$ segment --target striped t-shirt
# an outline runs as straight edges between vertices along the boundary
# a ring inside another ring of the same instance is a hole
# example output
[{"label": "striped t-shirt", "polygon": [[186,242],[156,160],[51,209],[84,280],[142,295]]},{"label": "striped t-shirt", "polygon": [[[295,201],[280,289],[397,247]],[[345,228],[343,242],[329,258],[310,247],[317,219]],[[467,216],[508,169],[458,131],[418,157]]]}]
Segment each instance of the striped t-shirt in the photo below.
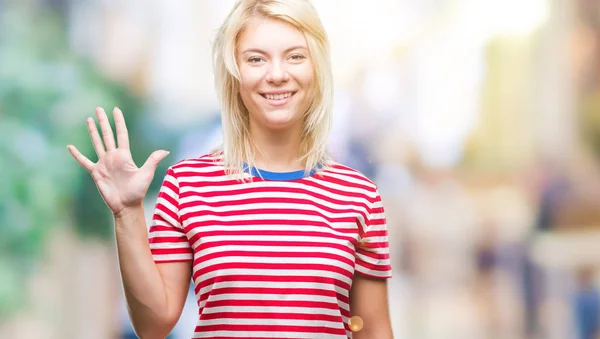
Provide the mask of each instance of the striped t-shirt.
[{"label": "striped t-shirt", "polygon": [[242,182],[226,174],[218,159],[206,155],[200,158],[183,160],[168,169],[159,194],[149,234],[152,255],[156,263],[192,261],[193,278],[199,311],[199,317],[193,338],[352,338],[348,322],[350,317],[349,294],[355,272],[378,278],[391,277],[387,231],[382,202],[376,185],[359,172],[337,163],[307,177],[302,171],[280,173],[257,170],[244,174],[254,180]]}]

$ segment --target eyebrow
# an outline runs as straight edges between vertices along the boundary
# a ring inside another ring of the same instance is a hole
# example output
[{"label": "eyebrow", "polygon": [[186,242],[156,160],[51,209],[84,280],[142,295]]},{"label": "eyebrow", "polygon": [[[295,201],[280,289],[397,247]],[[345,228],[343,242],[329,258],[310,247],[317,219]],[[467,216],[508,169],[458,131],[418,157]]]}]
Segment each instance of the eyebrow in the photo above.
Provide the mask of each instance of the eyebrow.
[{"label": "eyebrow", "polygon": [[[265,54],[269,54],[264,51],[260,49],[254,48],[250,48],[245,50],[241,53],[243,54],[251,52]],[[298,49],[306,49],[308,48],[302,45],[297,45],[286,49],[284,52],[284,53],[288,53],[291,51]]]}]

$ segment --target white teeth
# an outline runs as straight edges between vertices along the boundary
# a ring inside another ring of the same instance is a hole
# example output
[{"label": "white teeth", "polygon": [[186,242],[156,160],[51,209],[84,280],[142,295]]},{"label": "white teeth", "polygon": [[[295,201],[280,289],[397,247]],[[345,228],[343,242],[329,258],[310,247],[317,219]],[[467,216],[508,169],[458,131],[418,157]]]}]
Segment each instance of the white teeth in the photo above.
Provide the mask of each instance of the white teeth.
[{"label": "white teeth", "polygon": [[289,93],[279,94],[265,94],[265,97],[270,100],[281,100],[289,97],[293,94],[290,92]]}]

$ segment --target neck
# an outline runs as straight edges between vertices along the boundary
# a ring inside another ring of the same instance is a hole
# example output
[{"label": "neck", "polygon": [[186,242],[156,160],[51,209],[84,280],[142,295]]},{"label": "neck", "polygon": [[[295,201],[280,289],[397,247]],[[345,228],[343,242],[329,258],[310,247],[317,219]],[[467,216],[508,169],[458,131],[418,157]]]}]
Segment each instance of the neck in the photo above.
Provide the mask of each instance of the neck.
[{"label": "neck", "polygon": [[254,163],[255,167],[268,171],[281,172],[299,170],[304,168],[304,164],[297,161],[300,157],[301,133],[301,128],[296,128],[284,129],[276,131],[263,129],[251,124],[250,129],[250,137],[256,148]]}]

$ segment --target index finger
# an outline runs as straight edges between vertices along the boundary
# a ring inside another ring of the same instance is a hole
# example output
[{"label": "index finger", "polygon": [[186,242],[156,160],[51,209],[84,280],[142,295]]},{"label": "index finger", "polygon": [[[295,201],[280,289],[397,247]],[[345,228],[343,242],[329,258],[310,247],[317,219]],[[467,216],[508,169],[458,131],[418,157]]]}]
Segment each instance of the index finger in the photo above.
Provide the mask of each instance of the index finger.
[{"label": "index finger", "polygon": [[117,137],[118,147],[121,148],[129,149],[129,145],[128,132],[123,114],[121,110],[118,107],[114,109],[113,114],[116,129],[116,133]]}]

